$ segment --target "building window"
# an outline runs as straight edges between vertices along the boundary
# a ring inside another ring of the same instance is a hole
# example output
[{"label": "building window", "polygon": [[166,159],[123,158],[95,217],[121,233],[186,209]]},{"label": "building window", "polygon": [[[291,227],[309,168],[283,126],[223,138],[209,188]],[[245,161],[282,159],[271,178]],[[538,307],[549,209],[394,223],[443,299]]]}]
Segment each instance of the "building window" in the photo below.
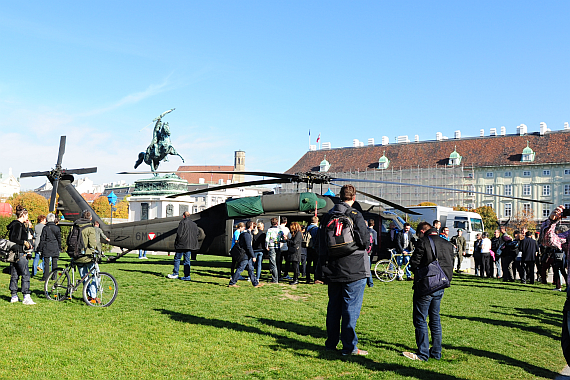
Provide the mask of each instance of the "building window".
[{"label": "building window", "polygon": [[531,175],[531,172],[529,171],[523,171],[523,176],[528,177],[532,176]]},{"label": "building window", "polygon": [[468,173],[467,177],[469,178],[473,178],[473,173]]},{"label": "building window", "polygon": [[512,177],[512,172],[510,171],[506,171],[504,174],[505,177]]},{"label": "building window", "polygon": [[565,209],[570,209],[570,203],[565,203],[564,206]]},{"label": "building window", "polygon": [[531,212],[531,205],[528,203],[524,203],[523,206],[523,214],[527,216],[529,216]]},{"label": "building window", "polygon": [[548,218],[550,214],[550,209],[546,208],[545,208],[542,210],[542,214],[543,218]]},{"label": "building window", "polygon": [[468,196],[472,196],[474,195],[473,191],[475,191],[475,189],[473,185],[470,185],[469,187],[469,191]]},{"label": "building window", "polygon": [[550,176],[550,170],[543,170],[543,175],[546,176]]},{"label": "building window", "polygon": [[532,195],[531,194],[531,185],[529,184],[524,184],[523,187],[523,195],[528,196]]},{"label": "building window", "polygon": [[166,217],[172,217],[175,215],[173,214],[174,206],[172,204],[168,204],[166,207]]},{"label": "building window", "polygon": [[542,195],[545,196],[550,196],[551,194],[550,189],[550,185],[543,185],[542,188]]},{"label": "building window", "polygon": [[492,178],[494,177],[494,173],[492,172],[487,172],[486,175],[487,178]]},{"label": "building window", "polygon": [[141,220],[148,220],[149,218],[148,212],[149,210],[149,204],[147,203],[141,203]]},{"label": "building window", "polygon": [[511,196],[512,196],[512,185],[505,185],[504,188],[504,195]]},{"label": "building window", "polygon": [[493,185],[486,185],[485,192],[487,194],[493,194]]},{"label": "building window", "polygon": [[564,171],[564,175],[570,175],[570,169],[565,169]]},{"label": "building window", "polygon": [[511,217],[512,215],[512,204],[510,203],[508,203],[504,205],[504,216],[507,217]]},{"label": "building window", "polygon": [[492,208],[493,208],[493,203],[486,203],[485,206]]}]

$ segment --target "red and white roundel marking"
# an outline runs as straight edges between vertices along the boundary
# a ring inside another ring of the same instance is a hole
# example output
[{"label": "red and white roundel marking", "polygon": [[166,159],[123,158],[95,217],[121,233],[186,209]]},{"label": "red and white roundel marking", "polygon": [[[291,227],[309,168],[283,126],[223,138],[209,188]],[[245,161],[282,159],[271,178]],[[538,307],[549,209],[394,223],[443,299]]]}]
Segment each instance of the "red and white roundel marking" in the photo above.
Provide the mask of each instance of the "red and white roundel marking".
[{"label": "red and white roundel marking", "polygon": [[156,233],[151,233],[153,232],[149,233],[148,234],[148,238],[149,240],[153,240],[156,236]]}]

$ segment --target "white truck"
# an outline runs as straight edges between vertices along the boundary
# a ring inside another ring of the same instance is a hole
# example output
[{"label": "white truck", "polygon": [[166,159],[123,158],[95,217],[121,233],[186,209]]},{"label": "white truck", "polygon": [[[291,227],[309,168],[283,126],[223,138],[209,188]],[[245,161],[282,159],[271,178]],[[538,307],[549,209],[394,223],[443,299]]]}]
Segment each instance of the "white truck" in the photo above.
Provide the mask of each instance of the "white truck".
[{"label": "white truck", "polygon": [[407,208],[422,215],[408,215],[408,220],[421,221],[425,221],[431,224],[435,220],[439,220],[441,225],[449,228],[449,238],[455,236],[460,228],[464,230],[463,235],[466,239],[467,243],[467,252],[472,255],[477,233],[482,233],[484,229],[483,221],[480,215],[474,212],[458,211],[454,211],[453,208],[440,206],[412,206]]}]

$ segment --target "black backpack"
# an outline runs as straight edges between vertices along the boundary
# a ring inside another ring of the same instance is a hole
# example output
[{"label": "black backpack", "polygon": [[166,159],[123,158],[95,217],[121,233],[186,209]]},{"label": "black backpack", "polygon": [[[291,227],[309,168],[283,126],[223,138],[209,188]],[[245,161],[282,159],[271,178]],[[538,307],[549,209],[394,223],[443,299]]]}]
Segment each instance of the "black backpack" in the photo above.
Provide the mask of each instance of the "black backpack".
[{"label": "black backpack", "polygon": [[9,263],[16,262],[19,258],[21,249],[18,249],[18,245],[8,240],[4,239],[0,239],[0,261],[5,262],[11,262]]},{"label": "black backpack", "polygon": [[70,257],[74,259],[77,259],[84,256],[84,248],[85,250],[84,242],[82,236],[82,231],[90,225],[87,225],[80,227],[74,224],[70,233],[67,240],[67,252]]},{"label": "black backpack", "polygon": [[335,211],[330,214],[330,218],[324,227],[324,233],[329,257],[336,258],[346,256],[358,250],[358,246],[355,237],[353,220],[348,215],[351,209],[348,209],[346,213]]}]

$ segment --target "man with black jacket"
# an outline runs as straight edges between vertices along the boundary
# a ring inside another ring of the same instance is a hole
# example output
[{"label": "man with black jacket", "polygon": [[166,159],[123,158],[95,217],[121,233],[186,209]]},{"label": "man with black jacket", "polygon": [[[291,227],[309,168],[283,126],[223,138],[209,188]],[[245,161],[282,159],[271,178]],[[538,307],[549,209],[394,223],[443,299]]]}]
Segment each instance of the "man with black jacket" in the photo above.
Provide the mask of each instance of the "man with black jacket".
[{"label": "man with black jacket", "polygon": [[[370,275],[370,269],[367,251],[370,244],[370,235],[364,219],[361,213],[352,207],[355,202],[356,191],[353,185],[345,185],[341,188],[340,195],[341,203],[334,206],[324,218],[319,231],[319,252],[323,266],[323,277],[328,286],[328,293],[329,299],[326,318],[327,338],[325,344],[326,350],[335,350],[339,340],[342,341],[343,347],[341,351],[343,355],[367,355],[368,352],[357,348],[358,339],[355,330],[356,323],[360,313],[367,279]],[[337,257],[331,257],[328,253],[324,226],[329,222],[333,213],[342,213],[352,219],[354,226],[354,239],[358,246],[357,250],[345,256]]]},{"label": "man with black jacket", "polygon": [[520,246],[520,250],[522,253],[521,261],[520,263],[521,283],[525,284],[526,283],[534,284],[534,267],[537,253],[539,249],[536,241],[531,237],[533,233],[530,231],[525,232],[525,238],[521,241]]},{"label": "man with black jacket", "polygon": [[228,287],[238,287],[237,282],[243,271],[247,266],[249,278],[253,286],[258,288],[264,285],[259,283],[254,273],[253,267],[252,263],[256,263],[256,256],[252,247],[252,231],[256,224],[251,221],[246,222],[246,229],[240,235],[237,243],[232,248],[233,251],[239,248],[239,256],[236,254],[237,269],[232,276]]},{"label": "man with black jacket", "polygon": [[[433,261],[438,260],[441,268],[451,283],[454,261],[453,246],[450,242],[440,237],[437,230],[432,228],[427,222],[423,222],[418,225],[419,237],[410,261],[411,270],[416,274],[414,279],[413,312],[413,322],[415,330],[416,343],[418,347],[417,353],[406,352],[402,354],[412,360],[426,361],[430,358],[441,359],[442,339],[442,332],[439,312],[441,300],[444,293],[444,288],[426,295],[421,292],[427,287],[428,277],[418,278],[417,273],[418,269],[426,267]],[[429,348],[429,338],[427,320],[428,314],[430,320],[429,327],[432,338],[432,349]]]},{"label": "man with black jacket", "polygon": [[181,277],[180,280],[189,281],[191,280],[190,273],[190,256],[192,250],[197,250],[200,248],[199,239],[199,229],[195,222],[189,218],[190,213],[186,211],[183,214],[183,218],[180,222],[177,231],[177,235],[175,241],[175,246],[176,252],[174,258],[174,268],[172,274],[167,275],[168,278],[175,279],[179,277],[179,269],[181,257],[184,256],[184,277]]}]

